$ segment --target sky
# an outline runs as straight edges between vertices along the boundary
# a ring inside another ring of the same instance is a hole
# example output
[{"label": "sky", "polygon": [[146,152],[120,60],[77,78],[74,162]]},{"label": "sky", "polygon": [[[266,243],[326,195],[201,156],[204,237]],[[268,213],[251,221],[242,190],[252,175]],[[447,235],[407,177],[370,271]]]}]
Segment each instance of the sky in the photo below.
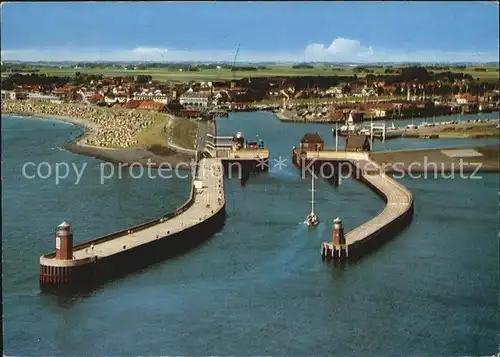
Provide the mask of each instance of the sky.
[{"label": "sky", "polygon": [[249,2],[55,2],[3,3],[1,10],[1,60],[51,61],[232,61],[239,45],[237,61],[351,62],[355,63],[390,62],[497,62],[499,58],[499,9],[497,1],[434,2]]}]

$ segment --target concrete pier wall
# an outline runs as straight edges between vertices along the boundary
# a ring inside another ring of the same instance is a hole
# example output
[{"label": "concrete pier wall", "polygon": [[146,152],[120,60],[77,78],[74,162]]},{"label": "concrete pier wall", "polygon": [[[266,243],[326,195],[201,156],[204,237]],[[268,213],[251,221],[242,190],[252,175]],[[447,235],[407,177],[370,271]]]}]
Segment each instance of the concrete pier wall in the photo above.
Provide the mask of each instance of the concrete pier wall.
[{"label": "concrete pier wall", "polygon": [[223,171],[231,167],[231,162],[236,167],[242,167],[242,176],[248,175],[249,172],[262,171],[268,167],[259,165],[263,159],[268,160],[268,150],[262,152],[250,150],[239,152],[242,157],[235,157],[228,160],[206,157],[200,159],[196,168],[189,196],[186,202],[174,211],[156,219],[83,243],[73,246],[73,259],[57,259],[55,252],[40,256],[40,265],[39,280],[42,287],[69,286],[85,287],[94,285],[110,279],[115,278],[185,252],[196,247],[221,229],[225,220],[225,200],[223,186]]},{"label": "concrete pier wall", "polygon": [[176,233],[149,243],[137,246],[131,249],[125,249],[121,252],[103,258],[82,262],[76,265],[68,266],[50,266],[40,265],[40,282],[42,287],[58,285],[65,286],[69,285],[83,289],[97,285],[109,280],[119,278],[133,272],[176,256],[186,253],[206,241],[223,227],[225,220],[225,206],[213,216],[193,226]]},{"label": "concrete pier wall", "polygon": [[[225,201],[223,197],[222,178],[206,176],[212,172],[206,168],[203,177],[198,178],[199,166],[192,180],[205,177],[209,186],[197,193],[193,182],[188,200],[180,207],[174,211],[154,220],[132,227],[77,245],[73,247],[74,257],[70,260],[56,259],[55,252],[50,253],[40,257],[40,267],[39,280],[42,287],[53,286],[65,286],[72,285],[80,287],[84,287],[100,283],[111,278],[115,278],[145,267],[173,256],[184,253],[202,243],[223,227],[225,219]],[[94,254],[94,246],[103,248],[96,249]],[[222,192],[222,196],[218,196],[218,191]],[[169,225],[172,220],[177,222]],[[222,165],[219,160],[219,165],[222,170]],[[120,244],[124,243],[123,250]],[[189,215],[190,210],[195,210]],[[196,223],[191,222],[196,218]],[[181,215],[186,218],[177,217]],[[147,231],[151,233],[141,233]]]},{"label": "concrete pier wall", "polygon": [[395,236],[409,225],[413,216],[413,197],[407,189],[396,181],[379,170],[377,164],[371,161],[367,153],[357,153],[325,151],[300,153],[299,150],[293,150],[292,155],[293,163],[300,168],[307,165],[316,169],[326,162],[332,162],[337,165],[335,170],[340,170],[340,166],[345,167],[346,163],[351,165],[351,171],[354,177],[365,184],[384,200],[386,206],[377,216],[350,232],[346,233],[346,247],[335,247],[332,242],[326,242],[321,245],[321,256],[327,260],[355,260],[360,258]]}]

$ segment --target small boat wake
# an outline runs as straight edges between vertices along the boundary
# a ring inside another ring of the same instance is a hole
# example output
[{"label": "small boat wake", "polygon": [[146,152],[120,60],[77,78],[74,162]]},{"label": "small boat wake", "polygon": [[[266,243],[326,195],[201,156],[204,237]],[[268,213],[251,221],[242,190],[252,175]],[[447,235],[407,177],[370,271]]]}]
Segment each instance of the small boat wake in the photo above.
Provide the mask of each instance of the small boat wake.
[{"label": "small boat wake", "polygon": [[67,152],[69,151],[62,147],[53,147],[48,149],[52,151],[58,151]]}]

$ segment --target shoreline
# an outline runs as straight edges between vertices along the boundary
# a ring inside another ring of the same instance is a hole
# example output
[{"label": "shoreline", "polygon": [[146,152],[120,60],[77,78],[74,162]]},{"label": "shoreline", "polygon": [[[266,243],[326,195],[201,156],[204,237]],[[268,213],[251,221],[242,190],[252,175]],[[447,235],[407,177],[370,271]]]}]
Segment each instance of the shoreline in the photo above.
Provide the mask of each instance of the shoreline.
[{"label": "shoreline", "polygon": [[[288,113],[276,112],[272,111],[276,119],[283,123],[313,124],[341,124],[345,123],[345,119],[332,119],[328,118],[322,119],[307,119],[298,115],[298,114],[291,111],[285,111]],[[395,118],[389,117],[383,117],[365,118],[357,124],[365,124],[371,121],[376,122],[395,121],[393,122],[404,121],[414,119],[419,119],[432,118],[428,116],[415,116],[413,117],[399,117]],[[486,111],[474,113],[465,113],[465,115],[472,115],[489,114],[500,113],[499,109],[491,111]],[[452,113],[448,114],[441,114],[438,116],[449,117],[456,115],[458,113]]]},{"label": "shoreline", "polygon": [[[183,168],[178,166],[190,163],[194,156],[183,152],[176,151],[170,155],[158,155],[153,153],[146,148],[140,147],[115,148],[94,146],[84,143],[85,138],[88,134],[89,130],[96,130],[99,126],[87,120],[68,116],[46,114],[42,114],[7,112],[2,112],[2,116],[7,115],[26,120],[49,120],[61,123],[77,126],[84,131],[72,140],[60,147],[74,154],[82,155],[117,164],[127,164],[125,165],[138,164],[148,167],[148,158],[150,161],[150,167],[155,168],[164,165],[168,165]],[[189,166],[184,168],[190,170]]]}]

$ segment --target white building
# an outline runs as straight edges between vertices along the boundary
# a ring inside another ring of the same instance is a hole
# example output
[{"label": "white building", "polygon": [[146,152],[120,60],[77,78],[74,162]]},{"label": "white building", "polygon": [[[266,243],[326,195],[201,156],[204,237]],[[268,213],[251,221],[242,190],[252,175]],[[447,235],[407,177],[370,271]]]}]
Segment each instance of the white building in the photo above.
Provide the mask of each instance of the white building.
[{"label": "white building", "polygon": [[106,96],[105,95],[104,100],[108,105],[118,103],[124,103],[128,101],[127,95],[109,95],[111,96]]},{"label": "white building", "polygon": [[379,118],[381,118],[386,117],[387,113],[385,109],[375,108],[376,109],[372,109],[372,113],[374,117]]},{"label": "white building", "polygon": [[342,89],[338,87],[329,87],[325,92],[326,95],[342,96]]},{"label": "white building", "polygon": [[204,108],[208,106],[210,101],[210,92],[197,92],[190,91],[186,92],[181,95],[179,100],[180,104],[186,107],[191,107]]},{"label": "white building", "polygon": [[33,101],[47,102],[56,103],[62,103],[62,101],[58,96],[52,95],[48,95],[41,93],[34,92],[32,93],[28,93],[27,95],[27,99]]},{"label": "white building", "polygon": [[133,100],[140,100],[138,101],[147,100],[152,100],[156,102],[164,104],[168,104],[168,97],[167,95],[162,93],[162,92],[158,90],[153,93],[154,92],[140,92],[142,93],[137,92],[133,94]]},{"label": "white building", "polygon": [[[13,100],[14,100],[18,99],[17,96],[17,94],[20,94],[15,92],[14,91],[6,90],[1,90],[1,99],[4,100],[8,99]],[[22,98],[25,99],[27,98]]]},{"label": "white building", "polygon": [[456,95],[455,97],[457,105],[458,104],[462,104],[460,105],[467,104],[468,104],[468,100],[465,98],[459,95]]},{"label": "white building", "polygon": [[361,91],[361,96],[366,97],[372,96],[376,96],[378,94],[371,88],[369,88],[365,86]]}]

